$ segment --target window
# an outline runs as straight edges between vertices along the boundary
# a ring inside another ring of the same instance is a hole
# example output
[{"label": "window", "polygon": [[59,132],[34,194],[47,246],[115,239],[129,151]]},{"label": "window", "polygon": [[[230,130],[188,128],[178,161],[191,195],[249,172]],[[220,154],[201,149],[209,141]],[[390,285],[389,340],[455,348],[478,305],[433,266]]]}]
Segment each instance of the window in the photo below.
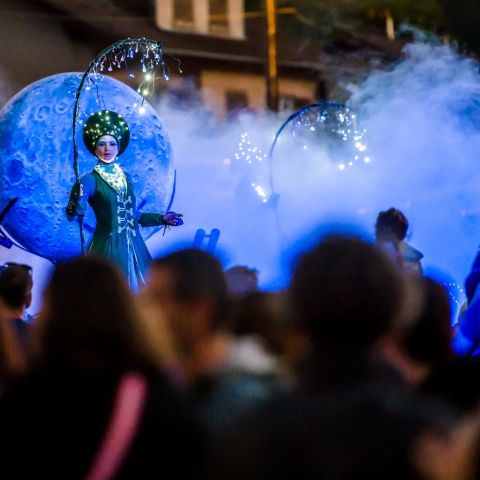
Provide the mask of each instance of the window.
[{"label": "window", "polygon": [[248,100],[247,95],[245,91],[237,90],[227,90],[225,94],[226,98],[226,107],[228,112],[232,112],[236,113],[248,107]]},{"label": "window", "polygon": [[296,111],[304,107],[312,102],[307,98],[303,98],[297,97],[293,95],[282,95],[279,99],[279,111]]},{"label": "window", "polygon": [[194,24],[194,17],[193,0],[174,0],[174,13],[173,11],[174,26],[178,28],[191,28]]},{"label": "window", "polygon": [[[177,30],[205,35],[209,34],[239,39],[245,39],[244,10],[244,0],[151,0],[155,6],[155,23],[160,29],[173,30]],[[121,0],[123,1],[134,2],[134,0]]]},{"label": "window", "polygon": [[214,34],[224,34],[229,33],[230,28],[229,27],[228,4],[228,0],[209,0],[209,31]]},{"label": "window", "polygon": [[197,86],[193,78],[185,77],[180,77],[176,79],[174,86],[170,87],[167,92],[169,104],[173,107],[178,108],[187,108],[199,104],[200,100]]}]

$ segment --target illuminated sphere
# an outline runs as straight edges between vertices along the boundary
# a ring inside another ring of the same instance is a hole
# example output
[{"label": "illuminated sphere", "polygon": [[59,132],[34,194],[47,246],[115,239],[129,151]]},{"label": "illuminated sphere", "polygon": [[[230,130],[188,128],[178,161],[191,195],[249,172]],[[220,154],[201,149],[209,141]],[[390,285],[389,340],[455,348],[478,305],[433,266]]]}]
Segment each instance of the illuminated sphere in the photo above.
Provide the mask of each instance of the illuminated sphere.
[{"label": "illuminated sphere", "polygon": [[289,129],[294,141],[303,147],[311,148],[320,147],[324,149],[329,159],[340,164],[346,163],[350,161],[359,160],[363,151],[363,140],[365,133],[359,126],[356,114],[348,107],[343,104],[331,102],[323,102],[318,104],[311,105],[299,111],[290,121]]},{"label": "illuminated sphere", "polygon": [[[73,164],[72,120],[75,92],[82,78],[80,73],[62,73],[42,79],[26,87],[11,99],[0,112],[0,209],[4,208],[10,199],[19,198],[2,223],[8,234],[30,252],[54,261],[63,260],[80,253],[79,225],[76,221],[69,222],[64,214],[71,188],[75,181]],[[169,203],[174,185],[174,173],[171,161],[171,146],[162,124],[155,110],[146,101],[141,110],[133,105],[139,103],[140,96],[128,86],[110,77],[100,77],[98,83],[98,96],[95,88],[83,91],[80,101],[77,131],[78,159],[80,175],[90,172],[96,164],[96,158],[86,149],[82,139],[82,125],[92,113],[104,109],[110,109],[122,115],[129,125],[131,137],[129,145],[118,161],[133,180],[138,205],[143,211],[164,213]],[[90,241],[95,225],[95,218],[90,208],[85,220],[85,241]],[[157,229],[150,228],[141,230],[145,238],[153,234]]]}]

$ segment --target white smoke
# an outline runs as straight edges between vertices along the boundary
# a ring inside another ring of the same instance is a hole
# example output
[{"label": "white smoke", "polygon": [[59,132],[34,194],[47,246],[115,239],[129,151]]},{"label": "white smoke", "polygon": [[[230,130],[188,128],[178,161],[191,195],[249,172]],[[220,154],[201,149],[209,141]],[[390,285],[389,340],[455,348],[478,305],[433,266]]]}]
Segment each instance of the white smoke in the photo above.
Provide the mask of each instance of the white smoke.
[{"label": "white smoke", "polygon": [[347,221],[371,234],[378,211],[394,206],[404,211],[411,223],[411,242],[425,254],[424,264],[429,271],[439,270],[461,284],[477,248],[480,223],[480,177],[477,173],[480,150],[480,86],[477,63],[446,46],[418,43],[406,47],[401,61],[388,71],[373,72],[362,85],[351,86],[351,105],[359,114],[362,124],[367,130],[367,153],[373,159],[370,165],[357,165],[340,172],[320,148],[305,150],[293,141],[287,128],[275,152],[273,167],[275,186],[280,198],[278,205],[278,229],[274,212],[250,186],[252,179],[269,193],[268,176],[265,172],[265,161],[241,167],[233,155],[243,132],[247,132],[252,143],[267,153],[276,131],[287,116],[267,117],[244,116],[233,125],[212,127],[203,114],[195,111],[177,111],[162,104],[160,111],[172,141],[178,175],[177,197],[174,207],[185,214],[186,226],[162,238],[155,236],[150,245],[156,255],[178,240],[192,241],[195,228],[219,228],[222,233],[219,245],[226,255],[225,262],[246,264],[260,268],[263,285],[274,285],[282,273],[282,260],[291,248],[301,247],[306,233],[323,221]]},{"label": "white smoke", "polygon": [[425,252],[425,265],[448,272],[461,284],[479,244],[480,222],[480,200],[478,196],[480,181],[478,166],[480,151],[480,80],[477,63],[471,59],[463,57],[447,46],[413,44],[406,47],[404,58],[392,71],[372,74],[364,84],[352,89],[351,104],[357,106],[369,134],[369,145],[375,158],[376,182],[371,205],[380,207],[397,206],[405,212],[412,224],[412,242]]}]

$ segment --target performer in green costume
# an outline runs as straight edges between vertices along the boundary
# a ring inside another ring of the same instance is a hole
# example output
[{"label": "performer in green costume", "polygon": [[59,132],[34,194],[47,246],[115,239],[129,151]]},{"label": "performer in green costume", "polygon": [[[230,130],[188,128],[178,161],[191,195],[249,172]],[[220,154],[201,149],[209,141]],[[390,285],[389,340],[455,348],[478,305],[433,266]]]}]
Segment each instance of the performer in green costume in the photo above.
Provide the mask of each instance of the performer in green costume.
[{"label": "performer in green costume", "polygon": [[128,126],[124,119],[114,111],[102,110],[91,116],[84,125],[83,138],[87,149],[98,158],[98,162],[92,172],[85,175],[73,186],[67,210],[68,219],[72,219],[76,216],[84,217],[89,202],[96,216],[96,228],[88,252],[101,255],[111,260],[124,272],[132,288],[137,289],[145,283],[145,276],[151,257],[139,230],[139,225],[145,227],[165,225],[175,226],[183,224],[182,216],[173,212],[164,215],[157,213],[138,213],[136,206],[136,201],[131,179],[116,162],[117,156],[122,154],[128,145],[130,136]]}]

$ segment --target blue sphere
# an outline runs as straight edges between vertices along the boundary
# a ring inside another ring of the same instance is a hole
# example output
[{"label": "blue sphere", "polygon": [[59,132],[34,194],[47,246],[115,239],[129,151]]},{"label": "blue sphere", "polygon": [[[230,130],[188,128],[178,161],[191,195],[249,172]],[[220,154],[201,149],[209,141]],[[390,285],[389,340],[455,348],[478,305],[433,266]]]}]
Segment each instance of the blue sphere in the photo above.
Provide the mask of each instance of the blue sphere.
[{"label": "blue sphere", "polygon": [[[0,209],[4,208],[11,199],[19,198],[1,224],[11,236],[30,252],[53,261],[64,260],[81,252],[80,236],[78,222],[68,222],[65,212],[71,188],[75,181],[73,163],[72,120],[75,96],[82,75],[78,73],[62,73],[42,79],[28,86],[12,98],[0,112]],[[126,150],[117,161],[133,180],[138,205],[142,211],[164,213],[170,201],[174,186],[174,172],[171,161],[171,146],[162,124],[155,110],[146,101],[140,109],[141,97],[132,89],[118,80],[105,76],[98,79],[96,88],[84,89],[80,98],[77,131],[78,159],[80,175],[92,171],[97,159],[86,149],[82,139],[83,124],[92,113],[104,109],[113,110],[122,115],[129,125],[131,138]],[[95,227],[95,217],[90,210],[85,220],[85,235],[88,243]],[[141,232],[146,238],[156,232],[154,227]]]}]

